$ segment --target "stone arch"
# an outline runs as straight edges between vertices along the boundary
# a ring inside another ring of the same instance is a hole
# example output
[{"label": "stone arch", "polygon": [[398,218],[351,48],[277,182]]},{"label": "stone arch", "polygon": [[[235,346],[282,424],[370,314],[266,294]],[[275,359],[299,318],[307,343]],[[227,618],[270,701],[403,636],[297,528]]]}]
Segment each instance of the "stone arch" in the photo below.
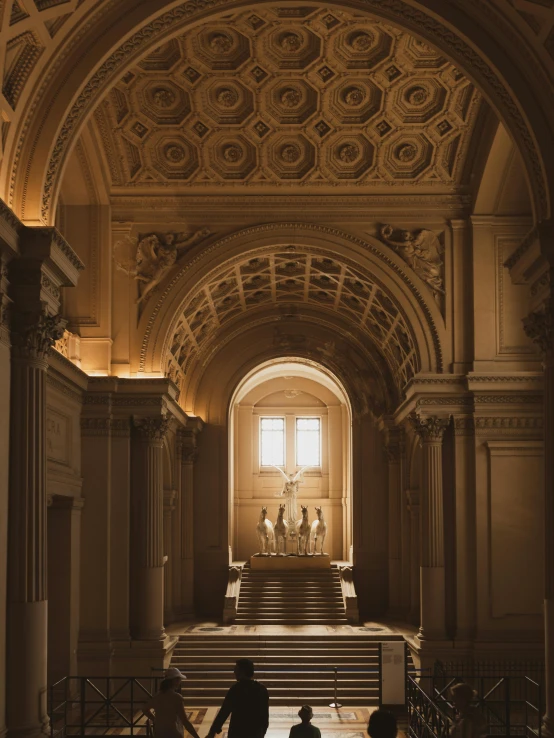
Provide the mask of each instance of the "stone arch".
[{"label": "stone arch", "polygon": [[393,250],[373,238],[363,240],[338,230],[315,225],[299,224],[270,224],[246,229],[217,240],[193,253],[173,278],[162,286],[161,294],[148,305],[139,323],[137,335],[143,339],[140,351],[133,359],[133,371],[168,373],[181,384],[193,363],[205,360],[208,351],[213,351],[210,333],[215,326],[231,333],[241,315],[263,323],[287,317],[279,309],[291,303],[309,321],[311,316],[333,317],[337,329],[361,333],[358,339],[376,345],[383,362],[379,362],[401,396],[402,388],[416,372],[441,372],[448,359],[442,316],[427,287],[415,275],[410,274]]},{"label": "stone arch", "polygon": [[[161,0],[139,6],[129,0],[93,17],[79,39],[81,52],[77,61],[69,44],[62,62],[47,68],[35,96],[28,104],[29,114],[19,124],[11,139],[4,169],[4,195],[17,214],[27,223],[53,223],[60,184],[67,157],[89,115],[111,84],[141,57],[188,26],[231,8],[247,7],[250,3],[231,0],[217,0],[206,5],[194,2],[166,4]],[[479,87],[509,131],[521,152],[532,194],[535,220],[550,217],[550,192],[554,178],[554,163],[550,155],[552,130],[549,120],[550,99],[543,92],[549,88],[543,68],[531,48],[521,43],[513,25],[500,13],[477,1],[465,3],[463,8],[446,3],[432,13],[413,0],[334,0],[329,6],[353,8],[401,27],[436,47],[463,70]],[[109,27],[109,33],[99,31],[100,17]],[[523,50],[518,56],[511,53],[514,46]]]}]

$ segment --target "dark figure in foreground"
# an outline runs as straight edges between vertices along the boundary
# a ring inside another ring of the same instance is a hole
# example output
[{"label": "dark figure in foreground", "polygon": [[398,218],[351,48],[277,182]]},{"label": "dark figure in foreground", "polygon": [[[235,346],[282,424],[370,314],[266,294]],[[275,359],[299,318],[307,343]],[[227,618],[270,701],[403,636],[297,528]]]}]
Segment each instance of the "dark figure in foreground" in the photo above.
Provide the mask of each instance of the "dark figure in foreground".
[{"label": "dark figure in foreground", "polygon": [[302,722],[299,724],[293,726],[290,731],[289,738],[321,738],[321,731],[315,726],[311,725],[311,721],[313,717],[313,709],[308,705],[303,705],[298,714]]},{"label": "dark figure in foreground", "polygon": [[214,738],[215,733],[220,734],[227,718],[231,715],[228,738],[263,738],[268,729],[269,721],[269,696],[266,687],[254,679],[254,663],[248,659],[240,659],[236,662],[234,673],[237,683],[229,689],[222,706],[208,733],[208,738]]},{"label": "dark figure in foreground", "polygon": [[382,709],[378,709],[371,714],[368,725],[368,733],[371,738],[396,738],[397,734],[397,722],[395,716],[389,711]]},{"label": "dark figure in foreground", "polygon": [[185,678],[177,668],[170,668],[165,672],[165,676],[160,686],[160,690],[143,708],[143,714],[153,722],[156,738],[183,738],[185,728],[193,738],[199,738],[198,734],[186,716],[183,699],[179,691],[181,680]]}]

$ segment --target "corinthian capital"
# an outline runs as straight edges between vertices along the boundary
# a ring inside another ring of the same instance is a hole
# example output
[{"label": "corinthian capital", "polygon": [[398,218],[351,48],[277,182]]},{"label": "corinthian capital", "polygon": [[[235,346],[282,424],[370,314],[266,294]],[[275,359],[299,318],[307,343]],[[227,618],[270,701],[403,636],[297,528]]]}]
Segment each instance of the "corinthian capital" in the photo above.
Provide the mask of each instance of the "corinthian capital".
[{"label": "corinthian capital", "polygon": [[527,317],[523,319],[523,325],[525,333],[533,342],[537,344],[544,353],[551,351],[554,347],[553,334],[553,322],[550,301],[548,301],[542,310],[531,312]]},{"label": "corinthian capital", "polygon": [[414,412],[409,417],[412,426],[422,441],[441,441],[445,431],[449,424],[449,419],[436,416],[421,417]]},{"label": "corinthian capital", "polygon": [[12,342],[16,355],[23,358],[45,360],[54,343],[62,337],[67,323],[60,315],[50,315],[43,311],[35,320],[28,316],[16,316],[12,332]]},{"label": "corinthian capital", "polygon": [[169,418],[165,416],[155,417],[135,417],[133,419],[133,425],[138,435],[145,440],[152,442],[162,443],[168,430],[170,422]]}]

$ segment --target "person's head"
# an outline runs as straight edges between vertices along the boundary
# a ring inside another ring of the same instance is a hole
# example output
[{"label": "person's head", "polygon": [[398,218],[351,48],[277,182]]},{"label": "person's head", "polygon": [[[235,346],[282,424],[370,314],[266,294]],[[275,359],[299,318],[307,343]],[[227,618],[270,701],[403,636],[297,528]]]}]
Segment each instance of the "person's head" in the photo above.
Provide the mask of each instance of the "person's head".
[{"label": "person's head", "polygon": [[176,668],[172,667],[165,671],[164,678],[161,683],[160,688],[161,692],[167,692],[173,690],[178,690],[180,686],[182,680],[187,678]]},{"label": "person's head", "polygon": [[250,659],[242,658],[237,660],[236,665],[235,663],[234,673],[237,680],[252,679],[254,674],[254,663]]},{"label": "person's head", "polygon": [[462,712],[468,709],[475,695],[473,688],[468,683],[461,682],[454,685],[450,690],[452,701],[457,711]]},{"label": "person's head", "polygon": [[306,723],[311,721],[313,717],[313,710],[311,706],[307,705],[303,705],[299,711],[298,715],[303,723]]},{"label": "person's head", "polygon": [[397,722],[395,716],[388,711],[380,708],[371,714],[368,725],[368,733],[371,738],[396,738],[397,734]]}]

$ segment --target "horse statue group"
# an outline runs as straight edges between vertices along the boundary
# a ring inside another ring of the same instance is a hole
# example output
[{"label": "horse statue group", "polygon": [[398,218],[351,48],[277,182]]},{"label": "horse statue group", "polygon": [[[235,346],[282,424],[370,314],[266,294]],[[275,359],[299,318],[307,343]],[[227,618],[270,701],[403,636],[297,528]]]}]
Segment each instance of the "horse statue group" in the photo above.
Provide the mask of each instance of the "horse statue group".
[{"label": "horse statue group", "polygon": [[[270,555],[276,550],[277,555],[286,555],[286,543],[289,533],[289,525],[285,518],[285,505],[280,505],[277,519],[275,525],[267,518],[267,507],[262,507],[256,531],[259,539],[260,551],[261,555]],[[296,522],[297,555],[317,554],[318,541],[320,541],[320,555],[324,554],[324,545],[327,529],[327,524],[321,507],[316,507],[317,519],[310,524],[308,518],[308,506],[301,506],[302,518]]]}]

